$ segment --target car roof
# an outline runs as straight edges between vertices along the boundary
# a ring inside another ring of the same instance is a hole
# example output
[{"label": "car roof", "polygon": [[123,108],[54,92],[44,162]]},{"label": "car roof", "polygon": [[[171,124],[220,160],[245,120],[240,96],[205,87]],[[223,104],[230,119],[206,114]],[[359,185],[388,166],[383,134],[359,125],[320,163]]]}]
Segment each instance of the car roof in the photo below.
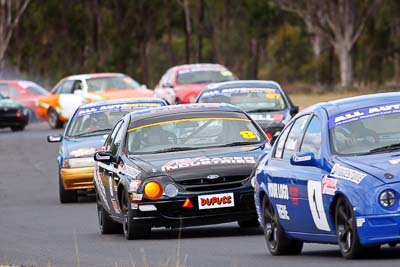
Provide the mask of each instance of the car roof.
[{"label": "car roof", "polygon": [[8,84],[17,83],[35,83],[35,82],[28,80],[0,80],[0,83]]},{"label": "car roof", "polygon": [[236,88],[240,88],[245,87],[243,88],[252,87],[264,87],[268,88],[281,89],[280,85],[277,82],[269,80],[233,80],[235,81],[230,81],[217,83],[213,83],[208,85],[203,88],[202,92],[219,89]]},{"label": "car roof", "polygon": [[237,112],[244,113],[241,109],[235,106],[229,104],[221,103],[203,103],[199,104],[189,104],[173,105],[153,108],[148,110],[144,110],[134,111],[130,113],[131,118],[134,118],[135,121],[164,115],[177,115],[186,113],[205,112],[219,112],[223,111],[228,112]]},{"label": "car roof", "polygon": [[194,64],[187,64],[175,66],[173,68],[176,70],[190,69],[201,68],[218,68],[226,69],[226,67],[220,64],[202,63],[198,63]]},{"label": "car roof", "polygon": [[400,102],[400,92],[389,92],[387,93],[368,94],[364,95],[351,97],[334,100],[331,101],[318,103],[305,109],[302,113],[319,108],[325,109],[329,117],[337,114],[370,106],[384,105],[396,102]]},{"label": "car roof", "polygon": [[122,77],[127,75],[120,73],[89,73],[87,74],[80,74],[68,76],[64,79],[69,80],[87,79],[94,78],[111,77]]},{"label": "car roof", "polygon": [[113,105],[129,103],[162,103],[166,105],[168,104],[162,99],[160,98],[152,98],[148,97],[150,98],[131,98],[115,99],[100,101],[93,102],[82,105],[78,108],[87,108],[100,106],[105,105]]}]

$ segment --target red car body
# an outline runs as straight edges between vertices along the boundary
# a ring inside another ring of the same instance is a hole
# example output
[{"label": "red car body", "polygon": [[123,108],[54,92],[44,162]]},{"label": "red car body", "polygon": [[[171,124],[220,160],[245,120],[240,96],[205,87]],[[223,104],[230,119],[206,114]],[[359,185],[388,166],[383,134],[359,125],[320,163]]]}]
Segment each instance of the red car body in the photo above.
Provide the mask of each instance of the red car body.
[{"label": "red car body", "polygon": [[12,99],[20,103],[26,107],[30,109],[30,120],[38,118],[38,100],[39,98],[49,94],[49,92],[37,84],[31,81],[19,80],[0,80],[0,93],[11,98]]},{"label": "red car body", "polygon": [[195,101],[198,95],[205,86],[211,83],[235,80],[236,78],[225,66],[218,64],[186,64],[172,67],[165,72],[155,89],[156,96],[162,98],[171,104],[180,103],[184,104],[196,102]]}]

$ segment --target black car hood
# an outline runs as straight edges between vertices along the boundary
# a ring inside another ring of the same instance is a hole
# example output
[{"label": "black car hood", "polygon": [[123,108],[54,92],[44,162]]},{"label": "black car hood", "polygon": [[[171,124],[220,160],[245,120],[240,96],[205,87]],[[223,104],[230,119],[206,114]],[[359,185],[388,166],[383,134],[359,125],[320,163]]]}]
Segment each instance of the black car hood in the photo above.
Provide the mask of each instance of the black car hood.
[{"label": "black car hood", "polygon": [[196,178],[209,178],[227,176],[249,176],[258,159],[264,152],[263,145],[253,145],[249,146],[241,146],[218,148],[199,149],[186,151],[151,154],[141,155],[133,159],[149,177],[164,175],[168,175],[177,182],[184,180]]}]

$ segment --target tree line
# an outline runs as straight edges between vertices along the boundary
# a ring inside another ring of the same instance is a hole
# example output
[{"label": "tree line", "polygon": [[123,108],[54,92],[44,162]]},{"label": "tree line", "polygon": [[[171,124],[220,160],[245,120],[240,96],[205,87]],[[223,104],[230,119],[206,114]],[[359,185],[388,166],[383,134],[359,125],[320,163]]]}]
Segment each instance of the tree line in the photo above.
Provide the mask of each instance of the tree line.
[{"label": "tree line", "polygon": [[32,77],[46,84],[53,84],[59,79],[70,74],[93,72],[124,72],[141,82],[153,87],[167,68],[178,64],[202,62],[214,62],[224,64],[242,79],[272,79],[284,84],[322,88],[348,88],[354,86],[364,86],[400,83],[400,1],[396,0],[202,0],[48,0],[0,0],[0,59],[3,78],[7,78],[6,71],[16,71],[26,78]]}]

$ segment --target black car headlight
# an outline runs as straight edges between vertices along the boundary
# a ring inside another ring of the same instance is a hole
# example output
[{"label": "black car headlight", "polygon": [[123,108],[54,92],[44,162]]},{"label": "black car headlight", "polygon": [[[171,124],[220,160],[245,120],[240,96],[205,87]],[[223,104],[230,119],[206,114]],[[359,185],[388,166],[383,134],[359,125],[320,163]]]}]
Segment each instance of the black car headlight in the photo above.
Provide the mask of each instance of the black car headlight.
[{"label": "black car headlight", "polygon": [[178,193],[178,189],[175,185],[170,183],[170,184],[165,185],[164,190],[165,195],[167,195],[169,197],[175,197]]},{"label": "black car headlight", "polygon": [[382,206],[385,207],[391,207],[395,204],[396,200],[396,195],[394,191],[390,190],[384,190],[384,191],[380,193],[379,197],[379,201]]}]

